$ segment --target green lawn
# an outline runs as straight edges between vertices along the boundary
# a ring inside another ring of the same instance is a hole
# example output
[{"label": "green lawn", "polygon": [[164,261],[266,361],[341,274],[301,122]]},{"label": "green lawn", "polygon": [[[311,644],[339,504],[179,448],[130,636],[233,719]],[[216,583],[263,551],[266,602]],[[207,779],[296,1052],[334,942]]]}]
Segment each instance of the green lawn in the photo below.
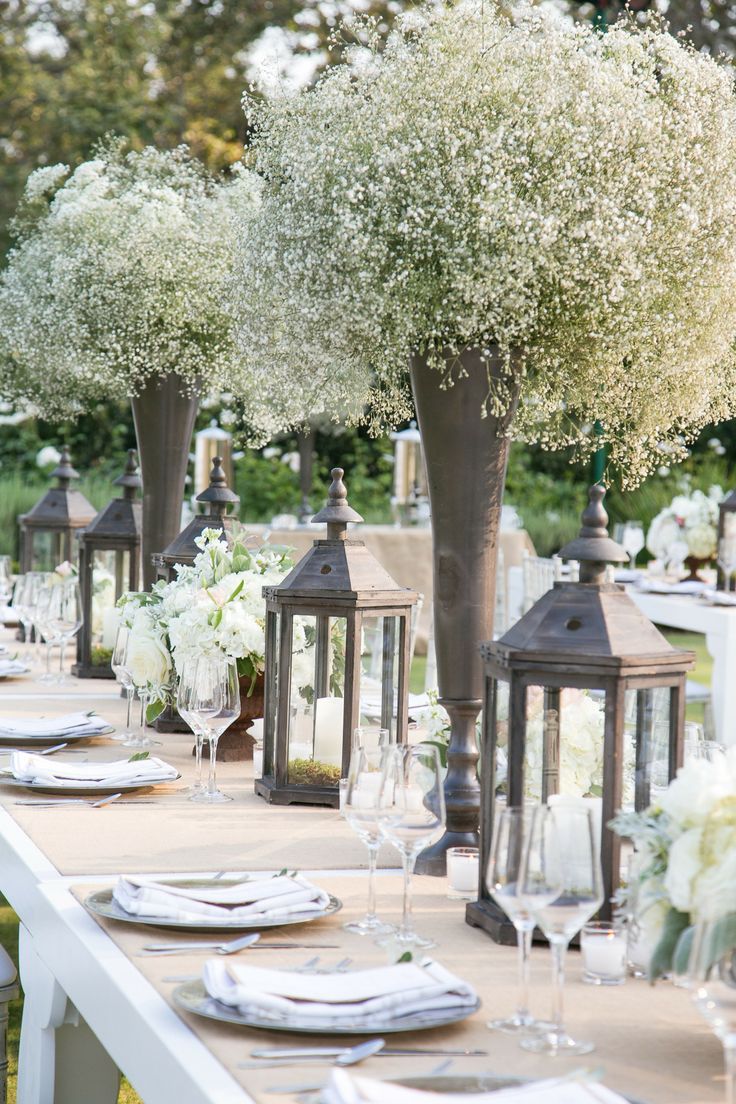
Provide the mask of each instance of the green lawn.
[{"label": "green lawn", "polygon": [[[701,635],[675,631],[667,629],[664,634],[674,646],[694,651],[697,658],[692,678],[709,685],[711,676],[712,661],[705,647],[705,638]],[[9,1054],[10,1062],[8,1104],[16,1104],[17,1059],[22,1001],[18,1000],[12,1004],[10,1012],[9,1039]],[[0,941],[17,963],[18,921],[12,909],[5,904],[0,904]],[[414,659],[411,670],[410,687],[412,693],[421,693],[424,689],[424,679],[427,657],[419,656]],[[128,1082],[123,1078],[118,1104],[141,1104],[140,1099]],[[692,705],[687,710],[688,719],[702,721],[702,705]]]}]

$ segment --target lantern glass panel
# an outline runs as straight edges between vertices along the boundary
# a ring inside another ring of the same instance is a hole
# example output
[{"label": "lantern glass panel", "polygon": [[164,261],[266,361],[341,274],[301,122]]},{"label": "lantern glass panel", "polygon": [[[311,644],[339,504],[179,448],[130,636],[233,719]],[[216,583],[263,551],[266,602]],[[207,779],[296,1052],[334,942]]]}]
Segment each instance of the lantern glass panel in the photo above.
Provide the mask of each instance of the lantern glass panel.
[{"label": "lantern glass panel", "polygon": [[45,572],[51,572],[62,561],[61,548],[61,534],[49,531],[29,529],[28,538],[32,543],[31,570]]},{"label": "lantern glass panel", "polygon": [[625,722],[624,781],[623,808],[642,810],[668,786],[670,765],[671,701],[670,687],[660,686],[646,689],[628,689],[625,696]]},{"label": "lantern glass panel", "polygon": [[288,780],[290,784],[337,785],[341,774],[344,722],[345,657],[347,620],[340,617],[296,615],[293,622],[291,646],[291,674],[289,695]]},{"label": "lantern glass panel", "polygon": [[723,536],[726,538],[732,538],[736,537],[736,511],[723,511]]},{"label": "lantern glass panel", "polygon": [[116,606],[117,600],[127,588],[130,575],[130,553],[126,550],[108,550],[94,549],[92,553],[92,586],[90,642],[90,664],[95,667],[109,667],[115,642],[120,616]]},{"label": "lantern glass panel", "polygon": [[378,726],[389,731],[392,740],[396,738],[399,671],[400,667],[401,619],[395,616],[364,616],[362,623],[361,650],[360,721],[362,728]]}]

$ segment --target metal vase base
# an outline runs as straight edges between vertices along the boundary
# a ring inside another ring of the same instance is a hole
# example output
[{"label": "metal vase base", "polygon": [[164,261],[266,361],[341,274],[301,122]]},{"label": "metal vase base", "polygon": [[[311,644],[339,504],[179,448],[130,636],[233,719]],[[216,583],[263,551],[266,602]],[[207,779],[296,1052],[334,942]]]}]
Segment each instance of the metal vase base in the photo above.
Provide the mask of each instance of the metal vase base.
[{"label": "metal vase base", "polygon": [[479,847],[478,823],[480,786],[477,777],[477,765],[479,757],[476,735],[476,720],[482,706],[481,700],[451,701],[440,697],[439,701],[447,711],[451,722],[451,731],[447,754],[448,768],[444,786],[447,809],[446,831],[438,842],[421,852],[416,861],[416,873],[444,877],[447,869],[446,853],[449,848],[459,846]]}]

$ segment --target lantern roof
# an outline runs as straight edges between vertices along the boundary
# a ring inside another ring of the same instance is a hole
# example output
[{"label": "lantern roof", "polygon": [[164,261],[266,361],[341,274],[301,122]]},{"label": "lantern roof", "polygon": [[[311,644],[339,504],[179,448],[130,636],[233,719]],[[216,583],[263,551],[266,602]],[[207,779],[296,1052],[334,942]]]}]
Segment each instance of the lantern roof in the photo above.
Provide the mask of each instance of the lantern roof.
[{"label": "lantern roof", "polygon": [[[205,529],[221,529],[225,540],[230,545],[234,544],[233,527],[237,519],[227,515],[231,506],[239,504],[240,499],[227,485],[227,480],[222,465],[222,458],[217,456],[213,458],[209,486],[197,496],[196,501],[205,503],[210,507],[207,513],[196,515],[168,546],[164,551],[155,557],[155,563],[171,566],[181,563],[191,565],[200,550],[196,542]],[[248,546],[252,546],[258,543],[252,537],[240,541]]]},{"label": "lantern roof", "polygon": [[140,540],[142,525],[142,507],[140,502],[136,500],[136,495],[142,484],[135,450],[129,449],[124,472],[113,481],[113,486],[123,486],[123,497],[114,499],[103,508],[85,529],[82,539],[109,542],[129,540],[133,542]]},{"label": "lantern roof", "polygon": [[347,528],[349,522],[362,522],[362,517],[348,505],[347,490],[343,481],[344,469],[336,467],[331,472],[332,478],[325,507],[312,518],[313,523],[327,522],[327,539],[315,540],[312,547],[278,586],[269,589],[269,594],[280,598],[329,599],[358,603],[366,601],[373,605],[384,604],[397,607],[414,604],[417,599],[416,593],[399,585],[376,559],[363,542],[348,535]]},{"label": "lantern roof", "polygon": [[69,448],[64,444],[59,463],[51,474],[51,478],[57,479],[57,485],[50,488],[32,508],[27,514],[21,516],[19,520],[23,525],[43,529],[56,529],[81,528],[87,525],[95,517],[96,511],[83,494],[79,491],[70,487],[71,480],[79,479],[79,475],[72,466]]},{"label": "lantern roof", "polygon": [[528,664],[536,670],[568,664],[573,672],[606,668],[612,674],[633,668],[662,669],[670,673],[690,670],[694,661],[694,653],[673,647],[639,608],[621,584],[603,582],[606,563],[628,559],[622,548],[609,538],[606,526],[608,518],[602,504],[604,489],[597,484],[589,491],[589,502],[582,516],[583,524],[579,536],[561,550],[560,556],[580,559],[580,582],[558,582],[537,601],[526,614],[497,641],[482,645],[483,657],[517,669]]}]

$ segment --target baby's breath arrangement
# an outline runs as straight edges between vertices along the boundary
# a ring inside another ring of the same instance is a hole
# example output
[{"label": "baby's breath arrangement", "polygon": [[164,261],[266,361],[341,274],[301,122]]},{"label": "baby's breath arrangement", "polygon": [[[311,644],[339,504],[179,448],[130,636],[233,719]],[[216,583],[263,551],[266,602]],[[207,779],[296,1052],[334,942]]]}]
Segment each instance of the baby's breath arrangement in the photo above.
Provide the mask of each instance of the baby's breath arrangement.
[{"label": "baby's breath arrangement", "polygon": [[114,139],[99,146],[94,157],[71,173],[63,164],[40,169],[30,175],[14,226],[17,243],[0,278],[0,345],[3,349],[0,388],[4,394],[28,399],[48,417],[73,415],[102,396],[121,397],[135,395],[150,377],[176,372],[186,388],[202,376],[210,386],[237,383],[238,356],[232,339],[232,319],[223,301],[223,287],[231,265],[236,223],[245,220],[256,204],[253,178],[242,172],[226,183],[214,179],[183,147],[162,151],[149,147],[139,152],[126,152],[122,143]]},{"label": "baby's breath arrangement", "polygon": [[553,448],[576,442],[583,452],[602,443],[588,434],[592,419],[600,419],[612,459],[631,483],[661,459],[656,445],[696,432],[705,422],[731,416],[736,375],[730,349],[736,326],[736,104],[729,72],[655,26],[639,30],[625,20],[603,36],[587,25],[572,25],[548,9],[524,7],[505,14],[491,3],[469,0],[454,7],[435,5],[401,16],[383,51],[366,30],[357,65],[332,68],[313,89],[246,106],[256,130],[252,164],[265,183],[261,212],[243,231],[236,292],[241,348],[260,380],[256,394],[276,422],[294,422],[310,412],[350,402],[356,419],[367,406],[375,424],[406,416],[406,365],[412,353],[424,354],[450,383],[453,352],[497,344],[515,367],[510,386],[489,388],[485,413],[503,413],[521,376],[522,401],[513,432]]}]

